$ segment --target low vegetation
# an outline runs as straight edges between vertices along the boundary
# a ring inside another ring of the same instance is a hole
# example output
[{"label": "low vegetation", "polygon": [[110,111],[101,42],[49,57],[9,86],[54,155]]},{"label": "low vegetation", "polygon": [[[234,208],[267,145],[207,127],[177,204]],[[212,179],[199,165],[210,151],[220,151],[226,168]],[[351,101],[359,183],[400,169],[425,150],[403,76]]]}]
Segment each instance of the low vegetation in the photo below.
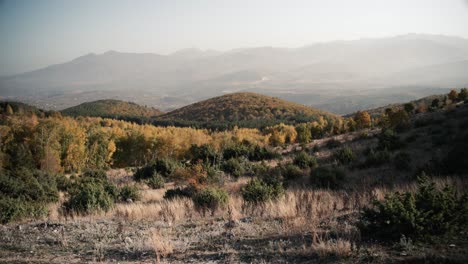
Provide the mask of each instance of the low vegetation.
[{"label": "low vegetation", "polygon": [[468,231],[467,150],[468,105],[461,102],[465,92],[457,92],[448,95],[426,109],[413,103],[383,111],[378,117],[365,110],[338,122],[322,118],[292,125],[276,124],[259,129],[237,128],[220,131],[206,129],[171,127],[157,127],[110,119],[83,117],[63,117],[59,113],[24,111],[12,106],[3,108],[0,118],[0,220],[0,261],[73,262],[242,262],[409,263],[464,263],[468,258],[466,235]]}]

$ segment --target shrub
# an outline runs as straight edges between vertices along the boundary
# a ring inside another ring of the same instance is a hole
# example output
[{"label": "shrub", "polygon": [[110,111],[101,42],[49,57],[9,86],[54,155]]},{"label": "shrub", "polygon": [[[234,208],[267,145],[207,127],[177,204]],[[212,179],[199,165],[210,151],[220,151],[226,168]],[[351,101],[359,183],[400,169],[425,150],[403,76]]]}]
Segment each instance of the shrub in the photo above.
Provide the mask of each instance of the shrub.
[{"label": "shrub", "polygon": [[281,172],[284,177],[287,181],[296,180],[302,178],[304,174],[304,171],[299,167],[293,164],[286,164],[286,165],[281,167]]},{"label": "shrub", "polygon": [[64,175],[62,174],[57,174],[56,177],[56,181],[58,190],[63,191],[67,191],[70,187],[72,183],[71,180]]},{"label": "shrub", "polygon": [[384,201],[373,201],[373,207],[367,208],[362,212],[359,227],[364,236],[369,236],[376,237],[382,240],[396,241],[403,235],[414,240],[424,240],[454,234],[455,231],[462,230],[468,226],[468,194],[458,195],[452,187],[446,186],[441,190],[437,189],[434,183],[425,178],[420,178],[418,191],[414,194],[409,192],[403,193],[397,192],[391,195],[386,196]]},{"label": "shrub", "polygon": [[69,191],[69,197],[68,201],[64,205],[67,210],[82,214],[87,213],[98,211],[109,211],[113,207],[114,201],[117,195],[115,189],[117,188],[112,188],[108,183],[102,180],[95,178],[86,177],[82,177],[79,181],[73,184]]},{"label": "shrub", "polygon": [[343,170],[339,168],[331,167],[320,167],[311,171],[311,183],[315,186],[321,188],[325,188],[336,189],[341,187],[345,178],[345,174]]},{"label": "shrub", "polygon": [[269,172],[270,168],[265,162],[260,162],[262,163],[256,163],[252,164],[251,169],[250,167],[249,175],[253,176],[260,175],[265,175]]},{"label": "shrub", "polygon": [[86,177],[93,178],[101,180],[107,181],[107,175],[105,171],[103,170],[85,170],[82,175],[82,177]]},{"label": "shrub", "polygon": [[412,161],[411,162],[411,157],[408,153],[404,152],[401,152],[396,155],[395,154],[394,160],[393,162],[396,169],[402,171],[406,171],[411,169],[411,165]]},{"label": "shrub", "polygon": [[165,180],[163,176],[160,174],[156,172],[154,172],[152,177],[147,180],[146,182],[149,187],[153,189],[157,189],[164,188],[165,184]]},{"label": "shrub", "polygon": [[342,144],[339,140],[333,139],[329,139],[331,140],[328,140],[326,144],[327,148],[332,149],[336,148],[341,146]]},{"label": "shrub", "polygon": [[174,189],[170,189],[166,191],[163,197],[164,199],[171,200],[177,198],[182,198],[186,197],[187,198],[191,198],[194,193],[194,189],[190,187],[188,187],[182,188],[178,187]]},{"label": "shrub", "polygon": [[390,129],[387,129],[381,133],[378,137],[379,142],[378,143],[378,149],[382,150],[385,149],[392,151],[403,147],[403,142],[401,142],[399,138],[394,131]]},{"label": "shrub", "polygon": [[206,144],[199,146],[192,144],[188,152],[191,159],[195,161],[201,160],[204,163],[213,165],[216,161],[218,158],[218,154],[211,145]]},{"label": "shrub", "polygon": [[21,168],[13,172],[11,171],[0,171],[0,223],[6,223],[12,221],[20,220],[24,218],[33,217],[33,218],[43,216],[47,214],[47,204],[53,202],[57,202],[59,197],[57,188],[56,177],[39,171],[31,171],[25,168]]},{"label": "shrub", "polygon": [[248,155],[248,159],[252,161],[258,161],[276,159],[281,157],[281,155],[279,153],[275,152],[264,147],[261,147],[257,145],[256,146],[252,148]]},{"label": "shrub", "polygon": [[348,164],[355,160],[354,154],[351,148],[347,147],[346,147],[342,149],[341,149],[336,153],[335,154],[335,158],[342,164]]},{"label": "shrub", "polygon": [[206,169],[207,173],[207,184],[214,185],[223,185],[224,183],[225,178],[225,174],[224,172],[213,167],[209,167]]},{"label": "shrub", "polygon": [[28,202],[23,199],[7,197],[0,197],[0,223],[5,224],[10,222],[19,220],[30,217],[34,218],[41,217],[47,215],[47,210],[46,205],[42,203]]},{"label": "shrub", "polygon": [[236,143],[238,144],[233,144],[224,148],[223,153],[223,158],[226,160],[232,159],[233,158],[248,157],[249,153],[249,149],[247,145]]},{"label": "shrub", "polygon": [[318,163],[315,157],[308,154],[304,151],[301,151],[294,157],[293,164],[301,168],[303,168],[316,167]]},{"label": "shrub", "polygon": [[238,159],[232,158],[223,163],[222,168],[223,171],[237,178],[245,173],[245,170],[243,165]]},{"label": "shrub", "polygon": [[176,168],[180,167],[180,164],[173,160],[167,159],[158,159],[153,162],[145,166],[138,169],[133,176],[136,181],[146,180],[152,177],[156,171],[164,177],[168,177],[173,173]]},{"label": "shrub", "polygon": [[141,196],[137,187],[135,186],[128,186],[128,185],[121,188],[119,196],[120,201],[125,201],[123,202],[130,201],[137,201],[141,199]]},{"label": "shrub", "polygon": [[226,191],[218,188],[208,187],[197,192],[192,198],[193,202],[194,202],[195,208],[198,212],[201,212],[204,217],[207,211],[211,211],[211,215],[214,215],[215,211],[219,209],[224,207],[227,203],[228,199],[228,195]]},{"label": "shrub", "polygon": [[363,167],[378,167],[391,162],[391,154],[387,149],[379,150],[370,149],[367,154],[366,156],[366,160],[364,162]]},{"label": "shrub", "polygon": [[267,202],[272,199],[276,199],[280,197],[284,192],[284,190],[281,184],[279,185],[273,186],[261,180],[257,179],[253,179],[244,187],[243,187],[241,192],[244,201],[248,203],[254,203],[254,204]]}]

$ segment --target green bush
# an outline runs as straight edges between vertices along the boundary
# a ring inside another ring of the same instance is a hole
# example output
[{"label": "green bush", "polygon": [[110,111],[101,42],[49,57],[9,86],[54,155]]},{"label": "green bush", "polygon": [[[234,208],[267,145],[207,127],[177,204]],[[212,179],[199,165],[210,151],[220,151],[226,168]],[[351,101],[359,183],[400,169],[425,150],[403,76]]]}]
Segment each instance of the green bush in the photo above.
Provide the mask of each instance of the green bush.
[{"label": "green bush", "polygon": [[0,223],[5,224],[14,221],[20,220],[24,218],[36,218],[46,216],[48,211],[47,212],[46,204],[28,201],[26,201],[23,199],[7,197],[0,197]]},{"label": "green bush", "polygon": [[174,189],[170,189],[166,191],[163,197],[165,199],[170,200],[178,198],[191,198],[195,192],[193,188],[189,187],[182,188],[178,187]]},{"label": "green bush", "polygon": [[154,172],[152,177],[147,180],[146,182],[149,187],[153,189],[159,189],[164,188],[165,184],[165,180],[163,176],[156,172]]},{"label": "green bush", "polygon": [[199,161],[199,160],[205,163],[205,164],[209,164],[213,165],[220,157],[217,152],[216,152],[212,146],[213,145],[206,144],[199,146],[192,144],[188,152],[189,156],[190,159],[194,161]]},{"label": "green bush", "polygon": [[63,191],[68,191],[72,183],[71,180],[64,175],[63,174],[60,174],[56,175],[56,181],[58,190]]},{"label": "green bush", "polygon": [[345,179],[345,174],[343,170],[339,168],[333,167],[320,167],[311,171],[311,181],[312,185],[321,188],[325,188],[336,189],[341,188],[343,184]]},{"label": "green bush", "polygon": [[284,194],[284,190],[281,184],[272,185],[267,183],[264,181],[257,179],[253,179],[244,187],[243,187],[241,192],[244,201],[248,203],[254,203],[252,204],[262,203],[266,202],[272,199],[276,199],[280,197],[280,196]]},{"label": "green bush", "polygon": [[235,158],[248,157],[250,151],[248,146],[245,144],[238,143],[236,144],[232,144],[224,148],[223,153],[223,157],[226,161],[227,160]]},{"label": "green bush", "polygon": [[316,167],[318,163],[315,157],[310,155],[304,151],[301,151],[294,157],[293,164],[303,169],[305,168]]},{"label": "green bush", "polygon": [[355,157],[353,152],[351,148],[347,147],[345,147],[336,152],[335,155],[334,155],[336,159],[337,160],[342,164],[349,164],[355,160]]},{"label": "green bush", "polygon": [[159,173],[160,174],[164,177],[169,177],[176,168],[180,167],[179,163],[173,160],[169,159],[158,159],[153,162],[149,164],[138,169],[133,176],[136,181],[146,180],[152,178],[155,172]]},{"label": "green bush", "polygon": [[362,212],[359,227],[363,235],[384,240],[396,241],[403,235],[412,239],[425,241],[432,238],[440,239],[444,236],[449,236],[460,230],[465,230],[468,226],[468,194],[458,195],[456,191],[451,187],[447,186],[441,190],[437,189],[434,183],[429,181],[427,178],[421,178],[417,193],[401,193],[397,192],[391,195],[386,196],[385,201],[373,201],[373,207],[367,208]]},{"label": "green bush", "polygon": [[221,170],[218,169],[214,167],[208,167],[207,169],[206,167],[207,177],[207,184],[214,185],[223,185],[225,180],[225,173]]},{"label": "green bush", "polygon": [[386,150],[393,151],[401,148],[405,145],[403,143],[393,130],[389,129],[385,129],[378,137],[378,141],[379,139],[378,145],[378,149],[381,150],[388,149]]},{"label": "green bush", "polygon": [[120,201],[126,202],[127,201],[137,201],[141,199],[141,196],[139,191],[137,187],[136,186],[132,186],[126,185],[120,189],[119,197]]},{"label": "green bush", "polygon": [[58,201],[57,177],[38,171],[31,171],[25,168],[22,168],[15,171],[0,171],[0,222],[5,223],[31,217],[34,218],[46,215],[47,213],[47,203],[56,202]]},{"label": "green bush", "polygon": [[387,149],[379,150],[369,149],[366,155],[366,158],[364,162],[361,167],[367,168],[370,167],[378,167],[391,162],[391,154]]},{"label": "green bush", "polygon": [[107,180],[107,176],[106,171],[97,169],[99,170],[85,170],[82,175],[82,177],[96,178],[97,179],[106,181]]},{"label": "green bush", "polygon": [[116,187],[105,180],[99,178],[87,177],[86,176],[81,178],[71,186],[68,194],[69,198],[64,205],[69,212],[73,212],[81,214],[91,213],[97,211],[109,211],[113,206],[115,200],[119,197],[119,192]]},{"label": "green bush", "polygon": [[235,158],[231,158],[223,163],[222,166],[222,170],[227,173],[237,178],[245,173],[245,170],[243,165],[239,160]]},{"label": "green bush", "polygon": [[252,161],[259,161],[266,160],[277,159],[281,157],[282,156],[278,153],[264,147],[261,147],[257,145],[250,149],[250,150],[248,154],[248,159]]},{"label": "green bush", "polygon": [[304,171],[299,166],[292,164],[289,163],[281,167],[281,173],[287,182],[288,181],[293,181],[302,178],[304,175]]},{"label": "green bush", "polygon": [[208,187],[197,192],[192,198],[196,210],[201,213],[205,216],[206,212],[211,211],[212,216],[219,208],[224,208],[228,201],[228,195],[226,191],[218,188]]},{"label": "green bush", "polygon": [[393,161],[394,165],[397,170],[403,171],[407,171],[411,169],[411,164],[412,162],[411,157],[408,153],[404,152],[399,152],[401,153],[396,154]]}]

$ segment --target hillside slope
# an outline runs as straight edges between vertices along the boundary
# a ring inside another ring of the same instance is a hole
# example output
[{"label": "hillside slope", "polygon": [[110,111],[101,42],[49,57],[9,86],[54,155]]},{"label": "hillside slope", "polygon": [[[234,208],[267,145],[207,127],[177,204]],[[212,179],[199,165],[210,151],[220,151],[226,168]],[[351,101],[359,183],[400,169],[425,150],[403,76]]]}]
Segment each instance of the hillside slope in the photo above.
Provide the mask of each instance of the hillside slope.
[{"label": "hillside slope", "polygon": [[241,93],[234,93],[212,98],[186,106],[163,115],[159,118],[166,120],[174,120],[202,122],[220,122],[233,123],[242,122],[240,123],[256,122],[260,123],[268,121],[275,123],[283,122],[290,123],[318,120],[321,116],[327,120],[340,119],[341,117],[327,112],[277,98],[249,92],[243,92]]},{"label": "hillside slope", "polygon": [[118,100],[109,100],[101,100],[90,102],[83,103],[79,105],[72,107],[66,109],[61,111],[64,115],[75,116],[82,116],[105,117],[151,117],[161,115],[162,113],[161,111],[152,107],[148,107],[139,105],[131,102],[127,102]]}]

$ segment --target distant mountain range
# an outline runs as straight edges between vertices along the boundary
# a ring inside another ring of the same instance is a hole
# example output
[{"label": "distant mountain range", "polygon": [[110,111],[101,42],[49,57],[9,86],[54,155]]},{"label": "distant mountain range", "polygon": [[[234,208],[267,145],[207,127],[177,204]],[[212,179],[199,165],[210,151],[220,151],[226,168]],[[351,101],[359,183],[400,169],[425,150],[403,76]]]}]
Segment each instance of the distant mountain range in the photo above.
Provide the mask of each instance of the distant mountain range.
[{"label": "distant mountain range", "polygon": [[[63,109],[86,101],[111,98],[131,101],[165,110],[170,110],[197,101],[231,92],[246,91],[259,92],[308,105],[323,107],[327,110],[341,114],[352,112],[361,107],[372,107],[400,101],[405,101],[432,94],[436,89],[468,86],[468,40],[463,38],[434,35],[410,34],[388,38],[355,40],[320,43],[293,49],[265,47],[232,50],[225,52],[186,49],[168,55],[125,53],[110,51],[103,54],[88,54],[68,62],[21,74],[0,78],[0,97],[17,99],[49,109]],[[349,100],[349,96],[359,98],[360,104]]]}]

